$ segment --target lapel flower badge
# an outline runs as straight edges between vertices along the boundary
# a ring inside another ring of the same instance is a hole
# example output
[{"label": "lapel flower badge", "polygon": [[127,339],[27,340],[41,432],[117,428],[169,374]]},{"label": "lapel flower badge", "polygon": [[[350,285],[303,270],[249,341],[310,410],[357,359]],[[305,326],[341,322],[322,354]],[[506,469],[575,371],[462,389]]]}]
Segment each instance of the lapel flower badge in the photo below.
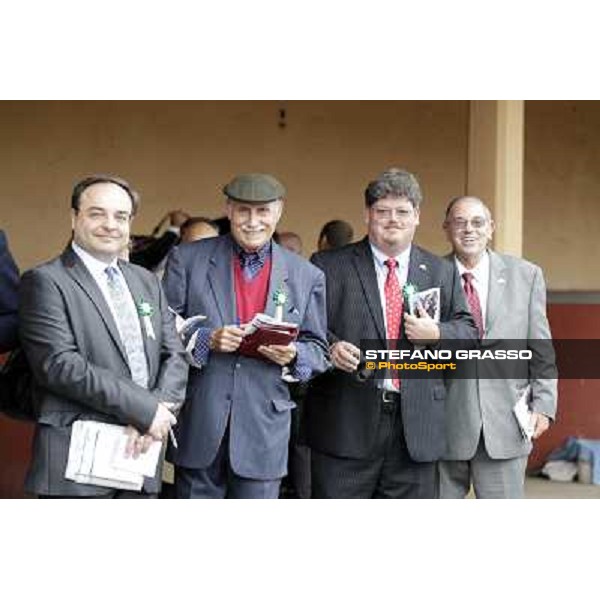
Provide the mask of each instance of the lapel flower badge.
[{"label": "lapel flower badge", "polygon": [[403,293],[406,299],[409,300],[416,292],[417,294],[417,289],[415,285],[407,282],[404,286],[403,289]]},{"label": "lapel flower badge", "polygon": [[154,307],[148,302],[142,299],[138,303],[137,307],[138,311],[138,314],[143,322],[147,337],[155,340],[156,337],[151,318],[154,313]]},{"label": "lapel flower badge", "polygon": [[276,321],[283,321],[283,308],[287,301],[287,295],[285,291],[281,285],[275,292],[273,296],[273,300],[275,304],[275,315],[274,317]]},{"label": "lapel flower badge", "polygon": [[413,315],[414,295],[418,292],[417,287],[413,284],[408,282],[403,286],[404,306],[403,312],[407,312]]}]

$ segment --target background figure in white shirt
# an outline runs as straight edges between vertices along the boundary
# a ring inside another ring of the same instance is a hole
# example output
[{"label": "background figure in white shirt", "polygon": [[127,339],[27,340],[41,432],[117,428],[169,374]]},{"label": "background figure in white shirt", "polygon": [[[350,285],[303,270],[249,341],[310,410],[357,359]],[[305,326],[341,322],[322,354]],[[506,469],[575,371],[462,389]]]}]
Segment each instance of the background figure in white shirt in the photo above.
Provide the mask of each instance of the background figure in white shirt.
[{"label": "background figure in white shirt", "polygon": [[[532,443],[523,437],[513,411],[520,390],[531,385],[530,405],[534,427],[533,441],[543,434],[556,414],[557,379],[456,379],[450,387],[447,400],[447,453],[439,465],[441,498],[464,498],[472,484],[477,498],[523,498],[525,470]],[[528,348],[533,340],[549,340],[551,336],[546,313],[546,289],[541,268],[523,259],[496,253],[488,249],[495,227],[490,210],[480,198],[460,197],[452,200],[447,208],[444,229],[454,251],[448,258],[456,263],[470,308],[476,322],[480,321],[482,345],[490,348],[499,340],[527,340]]]}]

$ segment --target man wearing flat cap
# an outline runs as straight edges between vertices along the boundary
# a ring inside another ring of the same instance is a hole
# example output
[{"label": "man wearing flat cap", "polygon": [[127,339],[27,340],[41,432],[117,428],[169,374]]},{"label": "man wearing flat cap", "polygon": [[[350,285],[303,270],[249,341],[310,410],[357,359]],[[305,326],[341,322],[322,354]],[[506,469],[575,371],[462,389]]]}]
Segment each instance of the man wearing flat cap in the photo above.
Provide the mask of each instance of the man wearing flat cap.
[{"label": "man wearing flat cap", "polygon": [[[231,223],[231,234],[176,247],[170,257],[164,280],[165,290],[172,308],[184,317],[203,315],[207,316],[195,333],[194,359],[201,367],[192,369],[188,385],[186,406],[180,416],[177,432],[178,449],[172,448],[172,459],[176,468],[176,495],[181,498],[277,498],[281,479],[286,471],[291,410],[294,406],[284,377],[305,381],[329,367],[326,334],[325,284],[323,274],[309,262],[276,244],[271,238],[282,214],[285,187],[271,175],[252,173],[237,176],[225,186],[226,211]],[[260,358],[240,354],[239,349],[245,333],[244,327],[257,313],[276,314],[277,305],[283,321],[299,325],[298,339],[291,344],[260,346]]]}]

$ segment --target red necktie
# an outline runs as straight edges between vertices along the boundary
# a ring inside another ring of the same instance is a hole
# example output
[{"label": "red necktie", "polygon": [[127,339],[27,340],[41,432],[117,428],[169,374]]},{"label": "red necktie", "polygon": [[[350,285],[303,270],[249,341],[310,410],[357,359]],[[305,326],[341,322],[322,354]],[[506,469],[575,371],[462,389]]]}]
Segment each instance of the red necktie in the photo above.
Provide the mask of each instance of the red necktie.
[{"label": "red necktie", "polygon": [[[403,298],[396,272],[397,260],[390,258],[383,263],[387,266],[388,270],[384,288],[386,311],[387,334],[389,350],[397,347],[397,340],[400,336],[400,326],[403,307]],[[396,389],[400,389],[400,381],[398,371],[392,370],[392,383]]]},{"label": "red necktie", "polygon": [[483,320],[480,299],[476,289],[473,284],[474,277],[472,273],[466,272],[461,275],[464,281],[464,291],[469,307],[471,313],[475,321],[479,334],[480,340],[483,336],[484,332]]}]

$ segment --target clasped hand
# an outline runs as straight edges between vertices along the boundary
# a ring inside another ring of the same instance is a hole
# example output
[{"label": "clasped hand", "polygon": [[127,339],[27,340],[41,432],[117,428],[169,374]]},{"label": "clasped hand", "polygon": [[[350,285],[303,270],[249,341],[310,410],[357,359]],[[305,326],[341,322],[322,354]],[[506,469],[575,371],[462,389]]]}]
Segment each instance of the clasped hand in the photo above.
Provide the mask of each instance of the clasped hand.
[{"label": "clasped hand", "polygon": [[168,435],[170,428],[176,424],[177,420],[173,413],[168,409],[174,404],[159,402],[154,418],[151,425],[146,434],[141,434],[137,429],[130,425],[127,427],[126,432],[128,439],[125,453],[126,457],[132,456],[136,458],[142,453],[146,453],[154,441],[164,441]]}]

